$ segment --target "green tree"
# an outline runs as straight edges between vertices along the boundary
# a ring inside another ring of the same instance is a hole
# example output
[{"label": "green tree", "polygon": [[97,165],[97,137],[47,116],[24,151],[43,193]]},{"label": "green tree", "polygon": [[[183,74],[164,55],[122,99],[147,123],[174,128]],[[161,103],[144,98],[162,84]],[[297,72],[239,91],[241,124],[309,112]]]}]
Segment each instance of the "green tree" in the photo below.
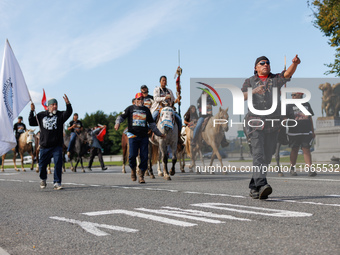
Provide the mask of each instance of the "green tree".
[{"label": "green tree", "polygon": [[327,64],[325,65],[331,69],[324,74],[336,74],[336,76],[340,76],[340,0],[314,0],[312,1],[308,1],[308,5],[312,8],[314,18],[313,22],[314,26],[322,31],[326,37],[329,37],[329,43],[331,47],[335,47],[336,51],[334,63]]}]

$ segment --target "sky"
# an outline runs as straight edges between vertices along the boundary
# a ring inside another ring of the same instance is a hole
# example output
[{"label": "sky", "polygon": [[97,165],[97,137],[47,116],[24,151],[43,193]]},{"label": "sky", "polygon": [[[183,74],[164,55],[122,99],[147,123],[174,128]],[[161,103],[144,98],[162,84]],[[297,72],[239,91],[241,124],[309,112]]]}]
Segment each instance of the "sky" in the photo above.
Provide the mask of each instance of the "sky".
[{"label": "sky", "polygon": [[[144,83],[148,86],[152,95],[154,87],[159,86],[159,77],[165,74],[168,78],[168,87],[175,92],[175,84],[174,75],[179,63],[178,53],[180,49],[180,64],[183,70],[181,78],[182,92],[182,116],[190,104],[190,78],[246,78],[253,75],[254,62],[257,57],[264,55],[270,59],[272,73],[282,72],[284,65],[284,55],[289,66],[296,53],[302,60],[293,78],[329,78],[335,76],[323,74],[329,69],[324,65],[334,61],[335,50],[329,46],[328,40],[312,23],[312,12],[306,1],[286,0],[279,1],[265,0],[250,1],[215,0],[129,1],[108,1],[80,0],[69,1],[13,0],[0,0],[0,56],[2,60],[4,44],[7,38],[21,67],[37,112],[43,110],[41,103],[43,88],[48,98],[57,98],[59,110],[66,110],[63,98],[64,93],[68,96],[74,110],[82,120],[86,113],[90,114],[100,110],[107,114],[124,111]],[[316,117],[321,116],[321,93],[316,83],[309,88],[312,94],[311,104]],[[27,126],[30,107],[29,103],[21,113]],[[237,132],[231,129],[230,136]],[[228,106],[228,101],[223,107]]]}]

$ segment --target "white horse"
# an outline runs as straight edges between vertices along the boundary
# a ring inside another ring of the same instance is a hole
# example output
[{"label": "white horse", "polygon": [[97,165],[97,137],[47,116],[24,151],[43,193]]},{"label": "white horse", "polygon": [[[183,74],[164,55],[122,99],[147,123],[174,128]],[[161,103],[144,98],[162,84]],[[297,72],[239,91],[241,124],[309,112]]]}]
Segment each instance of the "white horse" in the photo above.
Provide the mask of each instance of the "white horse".
[{"label": "white horse", "polygon": [[154,138],[151,142],[159,147],[159,151],[154,150],[152,155],[158,154],[158,163],[161,159],[163,163],[163,172],[158,168],[158,175],[162,177],[167,180],[171,180],[168,170],[167,166],[168,160],[168,152],[167,148],[170,146],[172,154],[172,166],[170,171],[170,175],[175,175],[175,165],[177,161],[177,154],[178,132],[178,127],[175,121],[175,113],[171,107],[164,107],[160,112],[160,116],[159,120],[157,124],[157,128],[162,132],[160,133],[166,134],[166,138],[157,137],[159,136],[154,136]]}]

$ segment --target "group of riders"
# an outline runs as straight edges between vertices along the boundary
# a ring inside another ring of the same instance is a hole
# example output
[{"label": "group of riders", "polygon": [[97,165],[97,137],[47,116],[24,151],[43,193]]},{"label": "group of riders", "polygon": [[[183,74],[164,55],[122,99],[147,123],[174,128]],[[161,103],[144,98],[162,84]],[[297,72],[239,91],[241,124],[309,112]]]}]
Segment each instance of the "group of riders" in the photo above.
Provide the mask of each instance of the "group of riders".
[{"label": "group of riders", "polygon": [[[169,107],[173,109],[174,117],[174,121],[178,127],[178,147],[183,149],[183,140],[181,137],[181,132],[183,124],[181,117],[174,106],[174,104],[180,102],[180,98],[175,99],[174,94],[167,86],[167,76],[161,76],[159,80],[160,85],[155,88],[153,92],[153,96],[149,94],[149,89],[146,85],[142,85],[139,91],[132,100],[132,105],[126,108],[121,115],[117,118],[115,128],[117,130],[122,122],[126,119],[128,120],[128,128],[125,132],[129,140],[129,164],[131,168],[131,179],[135,182],[137,178],[136,173],[136,158],[139,154],[141,161],[139,165],[139,183],[145,183],[144,174],[147,168],[149,138],[150,134],[149,130],[150,128],[155,135],[165,138],[165,135],[157,128],[156,124],[161,114],[160,113],[164,107]],[[204,119],[205,119],[212,115],[212,111],[208,111],[206,115],[201,114],[200,104],[201,100],[198,99],[199,117],[195,106],[190,106],[184,117],[184,124],[194,130],[194,136],[190,138],[194,146],[197,139],[197,135],[201,129]],[[212,99],[208,96],[208,109],[211,109],[215,105]]]}]

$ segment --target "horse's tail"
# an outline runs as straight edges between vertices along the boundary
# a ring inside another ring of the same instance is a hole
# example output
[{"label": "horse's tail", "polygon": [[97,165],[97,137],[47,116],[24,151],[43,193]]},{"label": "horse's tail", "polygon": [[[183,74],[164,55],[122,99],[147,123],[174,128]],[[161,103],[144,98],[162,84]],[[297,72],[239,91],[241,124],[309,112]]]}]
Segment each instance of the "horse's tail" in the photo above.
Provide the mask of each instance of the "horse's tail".
[{"label": "horse's tail", "polygon": [[151,155],[152,164],[158,163],[157,162],[159,158],[159,150],[158,146],[157,146],[153,144],[152,145],[152,157]]}]

